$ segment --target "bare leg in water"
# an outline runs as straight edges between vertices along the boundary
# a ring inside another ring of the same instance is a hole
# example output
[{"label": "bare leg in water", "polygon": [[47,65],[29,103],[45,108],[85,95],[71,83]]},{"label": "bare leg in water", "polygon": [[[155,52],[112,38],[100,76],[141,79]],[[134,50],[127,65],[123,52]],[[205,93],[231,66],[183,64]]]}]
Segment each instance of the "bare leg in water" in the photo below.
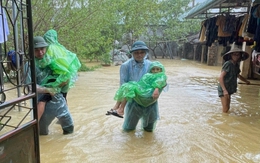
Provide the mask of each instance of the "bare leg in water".
[{"label": "bare leg in water", "polygon": [[44,102],[40,101],[39,103],[38,101],[37,107],[38,111],[37,109],[38,113],[38,121],[40,121],[42,115],[43,115],[45,108],[46,102]]},{"label": "bare leg in water", "polygon": [[227,95],[222,96],[224,97],[219,97],[221,98],[222,108],[223,113],[228,113],[228,112],[230,108],[230,106],[231,96],[227,94]]}]

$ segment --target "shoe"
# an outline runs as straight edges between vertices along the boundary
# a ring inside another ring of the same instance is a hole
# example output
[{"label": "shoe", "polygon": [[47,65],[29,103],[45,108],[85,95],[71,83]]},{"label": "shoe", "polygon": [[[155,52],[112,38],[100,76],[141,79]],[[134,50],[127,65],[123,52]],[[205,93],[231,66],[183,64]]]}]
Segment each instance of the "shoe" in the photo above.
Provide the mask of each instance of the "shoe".
[{"label": "shoe", "polygon": [[68,126],[70,127],[63,128],[63,135],[65,135],[73,133],[74,129],[74,126]]},{"label": "shoe", "polygon": [[118,114],[116,110],[111,109],[110,111],[107,111],[106,115],[113,115],[120,118],[123,118],[123,116]]}]

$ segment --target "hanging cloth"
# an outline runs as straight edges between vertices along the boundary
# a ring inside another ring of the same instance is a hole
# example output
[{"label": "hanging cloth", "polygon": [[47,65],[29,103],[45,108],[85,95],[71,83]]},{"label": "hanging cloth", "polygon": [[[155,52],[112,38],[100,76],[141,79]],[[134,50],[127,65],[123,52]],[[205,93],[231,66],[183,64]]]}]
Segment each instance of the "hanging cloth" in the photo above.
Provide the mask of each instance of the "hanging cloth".
[{"label": "hanging cloth", "polygon": [[0,7],[0,43],[2,43],[6,41],[7,41],[7,36],[10,34],[7,21],[5,13],[2,7]]}]

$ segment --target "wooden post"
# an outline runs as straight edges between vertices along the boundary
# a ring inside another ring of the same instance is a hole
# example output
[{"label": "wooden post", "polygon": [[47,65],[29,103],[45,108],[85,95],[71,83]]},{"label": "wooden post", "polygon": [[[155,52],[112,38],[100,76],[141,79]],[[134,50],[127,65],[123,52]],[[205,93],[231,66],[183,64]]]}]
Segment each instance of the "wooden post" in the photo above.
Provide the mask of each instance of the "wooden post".
[{"label": "wooden post", "polygon": [[203,63],[204,59],[204,55],[205,47],[206,46],[202,45],[202,49],[201,58],[201,63]]},{"label": "wooden post", "polygon": [[197,59],[196,58],[196,54],[197,44],[194,44],[193,47],[193,51],[194,49],[193,54],[193,60]]}]

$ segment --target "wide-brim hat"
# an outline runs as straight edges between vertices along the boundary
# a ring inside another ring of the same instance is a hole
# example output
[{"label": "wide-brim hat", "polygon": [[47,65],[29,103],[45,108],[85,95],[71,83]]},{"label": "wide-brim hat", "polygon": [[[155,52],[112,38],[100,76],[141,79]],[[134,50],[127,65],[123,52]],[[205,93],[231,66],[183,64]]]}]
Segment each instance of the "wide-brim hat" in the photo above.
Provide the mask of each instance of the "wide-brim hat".
[{"label": "wide-brim hat", "polygon": [[131,53],[138,50],[143,50],[148,51],[149,50],[145,43],[142,41],[136,41],[132,46],[131,51],[130,49],[130,53]]},{"label": "wide-brim hat", "polygon": [[241,60],[243,61],[249,58],[249,54],[245,51],[244,51],[239,48],[235,47],[236,48],[233,48],[229,51],[223,55],[223,59],[226,61],[231,59],[231,54],[234,53],[239,52],[241,55]]},{"label": "wide-brim hat", "polygon": [[34,36],[34,48],[39,48],[48,47],[49,45],[44,39],[44,38],[40,36],[36,36],[35,38]]}]

